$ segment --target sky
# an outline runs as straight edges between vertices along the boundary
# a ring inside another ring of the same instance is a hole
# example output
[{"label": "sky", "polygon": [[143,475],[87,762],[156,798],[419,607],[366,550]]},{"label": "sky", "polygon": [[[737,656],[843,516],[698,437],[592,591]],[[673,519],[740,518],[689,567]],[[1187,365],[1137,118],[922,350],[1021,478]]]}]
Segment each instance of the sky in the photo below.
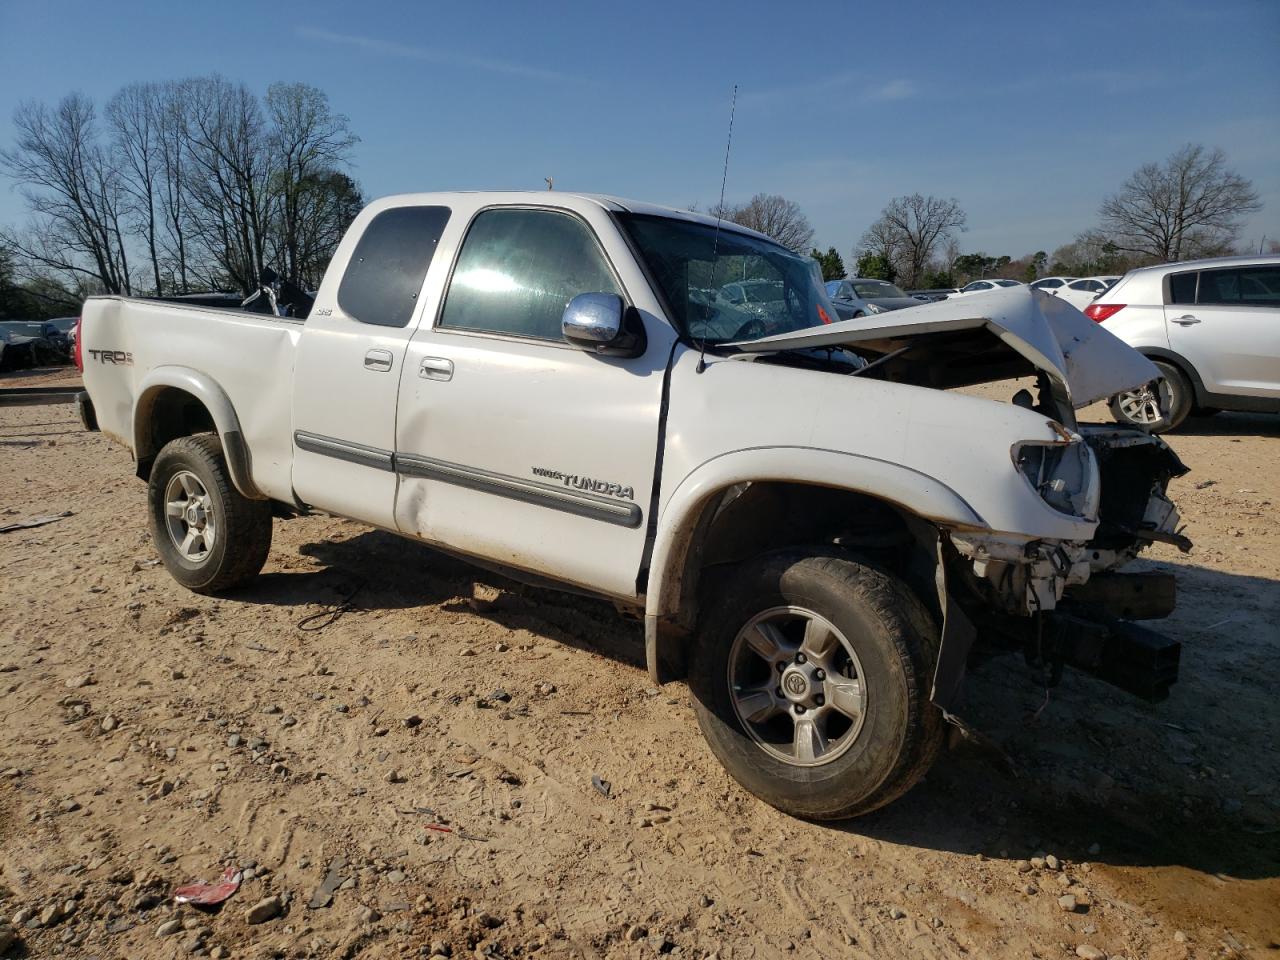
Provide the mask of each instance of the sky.
[{"label": "sky", "polygon": [[[969,217],[960,250],[1012,256],[1054,248],[1095,223],[1098,203],[1142,163],[1162,160],[1187,141],[1222,147],[1235,170],[1253,181],[1265,207],[1245,224],[1243,239],[1280,238],[1280,0],[1162,0],[1060,3],[778,3],[609,2],[566,3],[292,2],[137,3],[0,0],[0,149],[14,144],[13,111],[24,100],[54,101],[75,90],[103,102],[125,83],[219,73],[263,93],[272,81],[303,81],[324,89],[361,141],[353,153],[353,173],[368,198],[401,192],[464,189],[543,189],[549,175],[558,189],[597,192],[704,210],[719,201],[733,87],[738,89],[725,199],[733,204],[765,191],[796,200],[815,228],[814,244],[848,254],[890,198],[914,192],[957,198]],[[0,225],[25,220],[22,196],[0,179]]]}]

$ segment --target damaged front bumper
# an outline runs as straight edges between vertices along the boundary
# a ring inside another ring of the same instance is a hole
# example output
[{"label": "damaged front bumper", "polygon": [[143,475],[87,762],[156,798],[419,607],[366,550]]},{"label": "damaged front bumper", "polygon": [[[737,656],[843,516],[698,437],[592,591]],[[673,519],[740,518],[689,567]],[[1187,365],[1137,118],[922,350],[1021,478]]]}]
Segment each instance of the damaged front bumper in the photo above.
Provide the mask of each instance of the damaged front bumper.
[{"label": "damaged front bumper", "polygon": [[947,651],[949,632],[966,651],[977,637],[1022,650],[1042,683],[1055,683],[1066,664],[1082,669],[1146,700],[1162,700],[1177,677],[1180,644],[1132,621],[1163,618],[1173,611],[1177,590],[1172,573],[1121,573],[1120,569],[1152,542],[1167,542],[1186,552],[1192,544],[1179,530],[1180,517],[1166,493],[1169,480],[1188,470],[1161,439],[1121,428],[1082,427],[1079,439],[1088,444],[1099,466],[1089,486],[1096,486],[1096,526],[1090,539],[1070,541],[967,530],[950,532],[943,555],[947,609],[942,653],[934,685],[935,701],[946,710],[959,685],[954,673],[956,650]]}]

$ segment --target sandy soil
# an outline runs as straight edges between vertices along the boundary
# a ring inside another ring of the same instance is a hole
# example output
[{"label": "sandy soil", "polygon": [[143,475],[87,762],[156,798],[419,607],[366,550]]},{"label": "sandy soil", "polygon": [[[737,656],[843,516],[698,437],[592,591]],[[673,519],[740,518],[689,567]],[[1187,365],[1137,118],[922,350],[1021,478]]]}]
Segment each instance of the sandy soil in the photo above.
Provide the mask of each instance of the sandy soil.
[{"label": "sandy soil", "polygon": [[[155,562],[144,519],[144,494],[124,450],[80,430],[68,405],[0,409],[0,523],[70,510],[58,523],[0,535],[0,915],[21,921],[12,955],[98,957],[238,956],[749,957],[1064,957],[1187,958],[1276,956],[1280,945],[1280,712],[1274,690],[1280,641],[1280,418],[1228,415],[1191,421],[1171,442],[1193,470],[1173,488],[1197,548],[1188,557],[1158,545],[1143,563],[1178,573],[1181,606],[1161,628],[1183,641],[1182,678],[1167,703],[1149,707],[1088,678],[1069,674],[1047,701],[1016,659],[992,660],[972,672],[965,717],[989,739],[954,745],[922,785],[886,811],[843,825],[796,822],[752,799],[724,774],[699,737],[683,684],[652,690],[643,671],[640,628],[603,604],[513,585],[385,533],[323,516],[276,523],[273,553],[259,582],[232,597],[211,600],[183,592]],[[167,894],[192,878],[213,879],[230,863],[252,875],[218,913],[171,906]],[[327,906],[308,905],[332,865],[341,885]],[[1068,914],[1058,900],[1070,892],[1080,904]],[[61,383],[48,373],[22,383]]]}]

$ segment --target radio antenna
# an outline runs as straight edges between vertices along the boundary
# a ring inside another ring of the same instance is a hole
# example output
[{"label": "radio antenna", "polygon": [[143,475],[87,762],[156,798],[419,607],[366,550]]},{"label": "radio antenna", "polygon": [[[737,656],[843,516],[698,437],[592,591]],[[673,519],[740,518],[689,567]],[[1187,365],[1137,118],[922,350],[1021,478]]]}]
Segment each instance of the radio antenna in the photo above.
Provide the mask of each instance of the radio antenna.
[{"label": "radio antenna", "polygon": [[[725,156],[722,175],[722,183],[719,202],[716,211],[716,223],[711,260],[712,279],[713,284],[715,279],[716,259],[720,227],[724,212],[724,201],[734,120],[736,109],[736,96],[739,85],[735,84],[733,88]],[[700,375],[705,369],[706,325],[705,320],[701,338],[699,360],[696,370]]]}]

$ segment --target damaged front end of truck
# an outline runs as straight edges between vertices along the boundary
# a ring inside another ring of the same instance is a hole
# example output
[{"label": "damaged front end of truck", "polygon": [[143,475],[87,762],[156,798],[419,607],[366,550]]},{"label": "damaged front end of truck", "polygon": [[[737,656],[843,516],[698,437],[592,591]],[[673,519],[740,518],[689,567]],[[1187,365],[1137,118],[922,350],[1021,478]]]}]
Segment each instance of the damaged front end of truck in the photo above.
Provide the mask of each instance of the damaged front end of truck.
[{"label": "damaged front end of truck", "polygon": [[1019,651],[1025,656],[1036,682],[1051,687],[1071,665],[1153,703],[1166,697],[1178,674],[1180,644],[1145,625],[1173,612],[1177,587],[1172,573],[1122,569],[1154,542],[1170,543],[1185,553],[1192,545],[1181,531],[1178,511],[1167,495],[1168,483],[1188,469],[1160,437],[1113,424],[1078,424],[1075,410],[1157,377],[1154,365],[1068,304],[1025,288],[936,303],[863,320],[845,322],[742,344],[744,352],[823,350],[838,346],[865,365],[856,375],[941,390],[1027,378],[1010,402],[1044,415],[1053,436],[1014,443],[1009,453],[1013,467],[1044,504],[1077,522],[1078,538],[1050,538],[1017,532],[939,527],[936,575],[943,636],[931,699],[946,711],[956,704],[969,654],[983,650]]},{"label": "damaged front end of truck", "polygon": [[[1096,478],[1096,489],[1077,496],[1083,503],[1071,504],[1066,492],[1072,487],[1059,476],[1054,480],[1063,507],[1088,510],[1099,522],[1089,540],[1056,541],[956,531],[949,534],[943,558],[948,588],[956,592],[958,605],[986,645],[1022,651],[1040,684],[1056,685],[1066,665],[1081,669],[1151,703],[1164,699],[1177,678],[1181,645],[1140,623],[1169,616],[1176,603],[1176,585],[1173,573],[1122,570],[1153,542],[1167,542],[1186,552],[1192,544],[1180,531],[1179,514],[1167,495],[1168,482],[1188,470],[1162,439],[1136,431],[1083,425],[1072,440],[1063,440],[1064,454],[1094,459],[1097,471],[1080,471]],[[1043,467],[1039,456],[1021,465],[1034,481]]]}]

